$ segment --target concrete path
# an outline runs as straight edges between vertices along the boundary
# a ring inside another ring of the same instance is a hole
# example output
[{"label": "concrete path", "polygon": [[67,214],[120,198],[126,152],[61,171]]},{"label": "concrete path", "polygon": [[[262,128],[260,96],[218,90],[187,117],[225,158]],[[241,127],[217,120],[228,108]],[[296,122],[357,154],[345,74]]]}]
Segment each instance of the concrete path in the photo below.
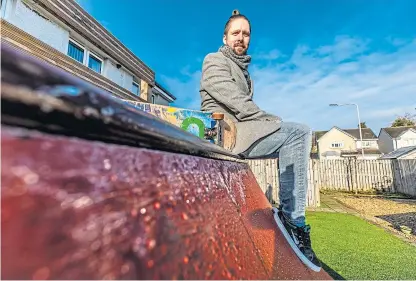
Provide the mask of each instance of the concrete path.
[{"label": "concrete path", "polygon": [[310,211],[317,211],[332,212],[347,213],[354,214],[358,213],[355,210],[348,207],[344,205],[335,199],[330,195],[321,193],[320,196],[321,206],[319,207],[311,207],[307,209]]}]

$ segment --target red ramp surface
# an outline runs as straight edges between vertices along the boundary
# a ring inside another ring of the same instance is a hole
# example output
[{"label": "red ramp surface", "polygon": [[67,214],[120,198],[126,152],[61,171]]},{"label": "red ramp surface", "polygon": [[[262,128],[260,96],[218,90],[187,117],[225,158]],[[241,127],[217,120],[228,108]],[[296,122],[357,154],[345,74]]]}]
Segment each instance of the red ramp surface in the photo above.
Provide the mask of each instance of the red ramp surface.
[{"label": "red ramp surface", "polygon": [[108,93],[49,64],[17,51],[13,47],[2,44],[1,76],[2,126],[1,144],[2,148],[1,248],[2,262],[1,273],[3,279],[331,279],[324,271],[317,273],[307,269],[294,254],[278,229],[272,215],[271,207],[246,163],[242,162],[240,157],[135,109],[113,97]]},{"label": "red ramp surface", "polygon": [[292,251],[274,222],[270,204],[262,192],[249,168],[245,163],[210,159],[192,156],[49,135],[29,130],[2,126],[2,195],[1,204],[2,264],[1,271],[3,279],[248,279],[332,279],[323,269],[319,274],[306,268]]}]

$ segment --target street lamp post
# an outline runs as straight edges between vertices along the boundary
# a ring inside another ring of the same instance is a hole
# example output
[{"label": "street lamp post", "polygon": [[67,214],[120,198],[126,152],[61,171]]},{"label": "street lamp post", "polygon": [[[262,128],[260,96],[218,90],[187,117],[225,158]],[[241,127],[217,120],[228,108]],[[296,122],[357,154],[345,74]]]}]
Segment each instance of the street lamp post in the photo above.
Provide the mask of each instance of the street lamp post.
[{"label": "street lamp post", "polygon": [[331,104],[328,106],[343,106],[354,105],[356,107],[358,119],[359,129],[360,139],[361,143],[361,147],[362,157],[364,158],[363,140],[362,137],[362,131],[360,117],[358,104],[354,103],[347,103],[345,104]]}]

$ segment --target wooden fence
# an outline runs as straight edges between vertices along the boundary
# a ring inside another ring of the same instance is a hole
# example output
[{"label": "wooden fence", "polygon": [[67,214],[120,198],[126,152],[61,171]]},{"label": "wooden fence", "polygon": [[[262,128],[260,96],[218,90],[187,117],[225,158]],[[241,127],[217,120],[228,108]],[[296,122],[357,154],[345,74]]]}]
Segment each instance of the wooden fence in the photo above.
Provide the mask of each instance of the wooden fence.
[{"label": "wooden fence", "polygon": [[278,159],[265,159],[263,160],[249,160],[247,161],[252,171],[256,178],[259,185],[264,193],[271,203],[278,202],[279,179],[278,166]]},{"label": "wooden fence", "polygon": [[358,160],[351,158],[352,159],[331,160],[311,160],[313,163],[313,171],[308,171],[314,174],[315,183],[318,185],[320,190],[328,190],[351,191],[358,192],[374,190],[385,191],[394,191],[393,178],[393,170],[391,160]]},{"label": "wooden fence", "polygon": [[394,191],[416,197],[416,159],[407,159],[405,160],[397,160],[392,162],[393,166],[394,176],[394,186],[395,190]]},{"label": "wooden fence", "polygon": [[[264,159],[260,160],[249,160],[247,161],[261,188],[271,203],[278,202],[279,194],[278,196],[279,188],[279,183],[278,160],[276,159]],[[314,178],[312,173],[308,172],[308,179],[307,202],[307,206],[320,206],[319,188],[315,184]],[[313,163],[310,160],[309,167],[309,171],[311,171]]]},{"label": "wooden fence", "polygon": [[[320,206],[319,190],[334,190],[356,192],[362,192],[375,190],[383,192],[398,192],[416,197],[416,160],[368,160],[342,159],[338,160],[309,160],[308,179],[307,206]],[[271,202],[278,202],[279,181],[278,164],[277,159],[266,159],[262,160],[249,160],[247,161],[259,184],[263,191]]]}]

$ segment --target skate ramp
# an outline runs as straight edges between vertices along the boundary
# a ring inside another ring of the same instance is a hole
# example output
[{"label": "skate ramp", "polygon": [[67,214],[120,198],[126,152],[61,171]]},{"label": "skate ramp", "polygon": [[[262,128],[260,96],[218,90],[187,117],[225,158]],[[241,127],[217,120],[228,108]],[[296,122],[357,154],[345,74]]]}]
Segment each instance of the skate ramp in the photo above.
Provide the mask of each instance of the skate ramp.
[{"label": "skate ramp", "polygon": [[295,255],[276,226],[269,203],[257,184],[253,175],[246,164],[157,151],[91,142],[78,139],[46,135],[27,130],[2,127],[2,277],[6,279],[28,279],[40,276],[44,279],[196,279],[331,279],[324,271],[317,273],[307,269]]},{"label": "skate ramp", "polygon": [[[1,225],[2,279],[293,279],[332,279],[323,269],[317,273],[310,270],[298,259],[275,224],[270,205],[258,185],[247,164],[238,157],[182,131],[118,103],[92,87],[77,84],[77,80],[60,71],[30,58],[16,54],[2,46],[2,171]],[[39,83],[43,86],[70,85],[89,89],[74,96],[38,91]],[[112,107],[114,114],[93,115],[92,111],[104,108]],[[30,72],[15,64],[25,58],[25,66]]]}]

